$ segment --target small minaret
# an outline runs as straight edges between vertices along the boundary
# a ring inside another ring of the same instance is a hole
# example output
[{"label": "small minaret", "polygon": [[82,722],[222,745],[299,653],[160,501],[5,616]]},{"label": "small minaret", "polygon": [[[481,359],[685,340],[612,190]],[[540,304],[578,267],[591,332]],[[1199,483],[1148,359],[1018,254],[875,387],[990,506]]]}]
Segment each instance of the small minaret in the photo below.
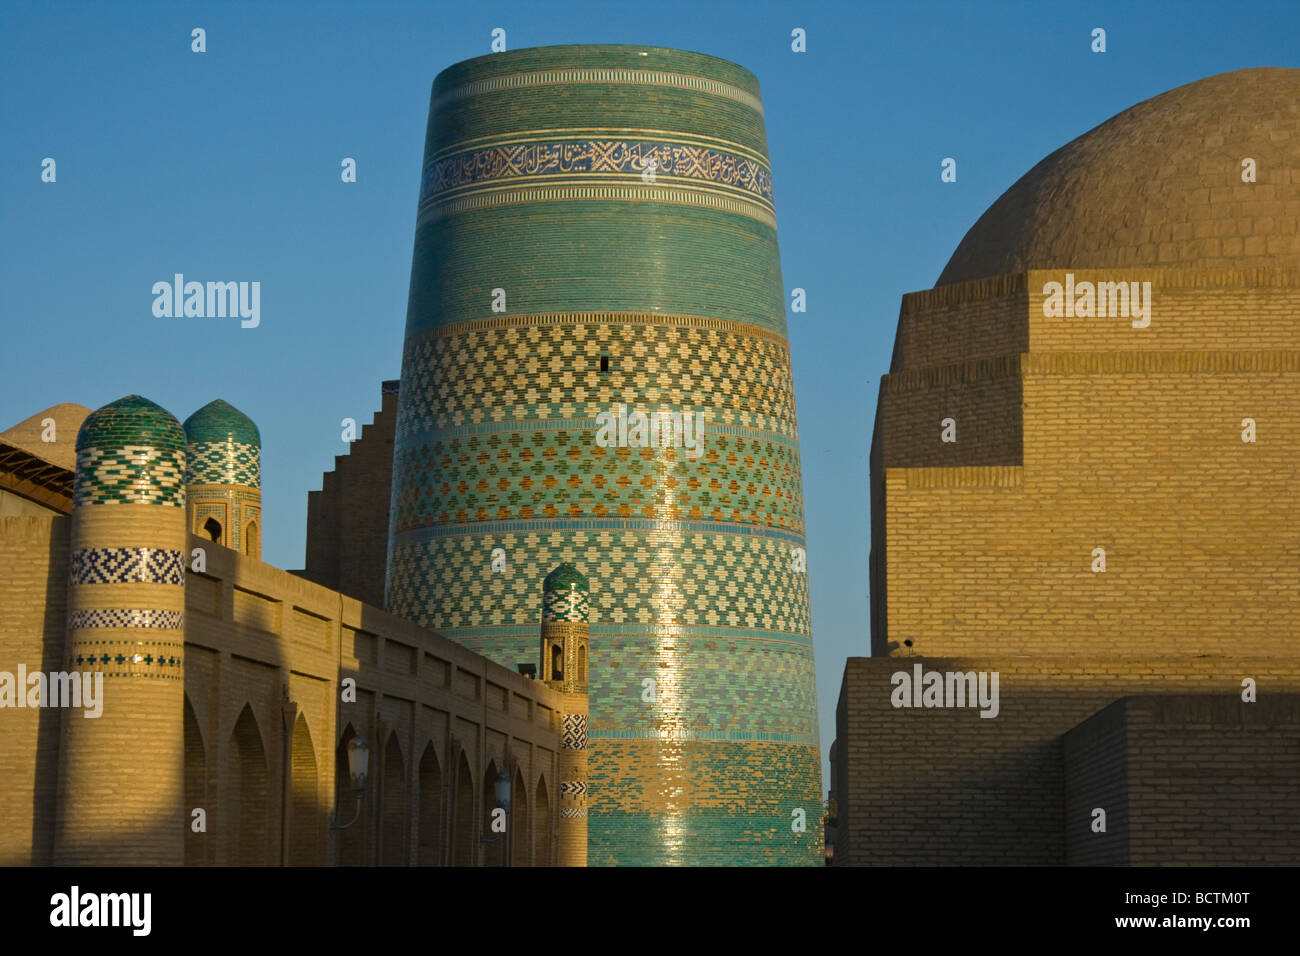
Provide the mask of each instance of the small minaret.
[{"label": "small minaret", "polygon": [[588,675],[590,583],[573,564],[565,562],[550,573],[543,582],[543,610],[541,630],[541,673],[544,680],[562,693],[563,740],[559,761],[559,819],[557,829],[557,864],[563,866],[587,866]]},{"label": "small minaret", "polygon": [[192,533],[244,554],[260,559],[261,526],[260,459],[260,433],[254,422],[227,402],[217,399],[195,412],[185,423],[188,465],[186,478],[189,528]]},{"label": "small minaret", "polygon": [[[183,802],[184,615],[187,535],[185,496],[185,436],[178,421],[162,407],[133,394],[89,414],[78,432],[69,561],[68,610],[64,668],[82,687],[81,706],[62,713],[54,865],[182,865],[186,814]],[[94,708],[87,707],[87,687],[96,699]]]}]

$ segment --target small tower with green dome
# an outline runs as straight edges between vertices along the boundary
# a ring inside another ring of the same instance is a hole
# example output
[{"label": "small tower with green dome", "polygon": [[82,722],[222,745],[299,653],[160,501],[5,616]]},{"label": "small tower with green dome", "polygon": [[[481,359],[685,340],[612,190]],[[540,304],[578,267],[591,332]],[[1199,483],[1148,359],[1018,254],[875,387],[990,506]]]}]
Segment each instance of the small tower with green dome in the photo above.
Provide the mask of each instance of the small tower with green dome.
[{"label": "small tower with green dome", "polygon": [[184,618],[187,532],[186,513],[186,437],[178,421],[166,410],[139,395],[130,395],[92,412],[78,432],[70,540],[65,671],[99,689],[102,711],[94,720],[70,711],[62,720],[54,865],[181,865],[185,814],[183,799]]},{"label": "small tower with green dome", "polygon": [[224,400],[217,399],[195,412],[184,424],[188,448],[187,494],[189,528],[192,533],[260,560],[261,518],[260,432],[253,421]]},{"label": "small tower with green dome", "polygon": [[563,866],[583,866],[587,865],[588,769],[588,678],[590,587],[588,579],[571,563],[565,561],[544,578],[541,635],[541,674],[547,683],[562,693],[563,746],[559,757],[559,817],[557,831],[557,863]]}]

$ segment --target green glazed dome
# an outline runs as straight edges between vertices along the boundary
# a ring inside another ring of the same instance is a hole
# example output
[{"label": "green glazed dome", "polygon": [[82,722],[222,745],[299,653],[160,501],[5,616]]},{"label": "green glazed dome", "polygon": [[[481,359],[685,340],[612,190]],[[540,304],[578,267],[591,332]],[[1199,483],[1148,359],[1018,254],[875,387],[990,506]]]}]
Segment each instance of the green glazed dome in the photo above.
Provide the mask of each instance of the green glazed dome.
[{"label": "green glazed dome", "polygon": [[557,592],[568,593],[576,584],[576,589],[583,594],[590,594],[589,580],[572,563],[565,562],[556,567],[543,581],[543,592]]},{"label": "green glazed dome", "polygon": [[234,441],[235,443],[260,447],[260,433],[256,425],[250,418],[233,406],[221,399],[217,399],[202,407],[187,419],[183,427],[189,443]]},{"label": "green glazed dome", "polygon": [[186,444],[184,431],[176,418],[160,406],[138,395],[129,395],[91,413],[82,424],[77,437],[77,465],[74,484],[74,503],[76,507],[110,504],[138,504],[185,507]]},{"label": "green glazed dome", "polygon": [[183,451],[186,443],[185,434],[176,418],[164,408],[139,395],[128,395],[96,410],[87,417],[79,430],[76,445],[78,451],[94,448],[120,448],[126,445],[145,445],[168,451]]}]

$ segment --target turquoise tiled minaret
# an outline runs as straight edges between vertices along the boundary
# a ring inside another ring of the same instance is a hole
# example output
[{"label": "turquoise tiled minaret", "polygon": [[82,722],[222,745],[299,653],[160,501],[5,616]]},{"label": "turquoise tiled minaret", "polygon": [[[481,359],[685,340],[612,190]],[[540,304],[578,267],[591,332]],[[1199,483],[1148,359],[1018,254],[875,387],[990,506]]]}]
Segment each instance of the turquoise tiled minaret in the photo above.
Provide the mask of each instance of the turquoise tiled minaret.
[{"label": "turquoise tiled minaret", "polygon": [[[417,219],[395,446],[387,592],[388,607],[508,666],[534,659],[538,629],[536,581],[567,561],[590,578],[588,863],[593,864],[821,864],[819,757],[799,449],[771,173],[757,80],[736,64],[699,54],[640,46],[566,46],[516,50],[465,61],[440,73],[433,85]],[[564,614],[572,591],[556,590],[546,613]]]}]

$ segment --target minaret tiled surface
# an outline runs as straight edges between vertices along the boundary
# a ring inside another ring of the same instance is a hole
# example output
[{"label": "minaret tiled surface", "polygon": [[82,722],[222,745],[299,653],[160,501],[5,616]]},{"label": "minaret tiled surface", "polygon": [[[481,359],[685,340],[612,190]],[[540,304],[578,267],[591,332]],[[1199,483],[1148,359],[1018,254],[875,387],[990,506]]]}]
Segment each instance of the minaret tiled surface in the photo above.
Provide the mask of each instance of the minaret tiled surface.
[{"label": "minaret tiled surface", "polygon": [[[820,804],[820,778],[799,451],[770,168],[757,80],[740,66],[700,54],[632,46],[575,46],[517,50],[466,61],[441,72],[433,87],[418,213],[395,445],[387,607],[508,666],[533,658],[537,641],[536,580],[563,562],[574,562],[591,580],[589,860],[591,864],[818,864],[822,853],[816,825],[795,833],[790,821],[799,808],[815,821]],[[677,415],[675,441],[638,445],[633,413]],[[600,440],[602,414],[626,419],[609,440]]]}]

